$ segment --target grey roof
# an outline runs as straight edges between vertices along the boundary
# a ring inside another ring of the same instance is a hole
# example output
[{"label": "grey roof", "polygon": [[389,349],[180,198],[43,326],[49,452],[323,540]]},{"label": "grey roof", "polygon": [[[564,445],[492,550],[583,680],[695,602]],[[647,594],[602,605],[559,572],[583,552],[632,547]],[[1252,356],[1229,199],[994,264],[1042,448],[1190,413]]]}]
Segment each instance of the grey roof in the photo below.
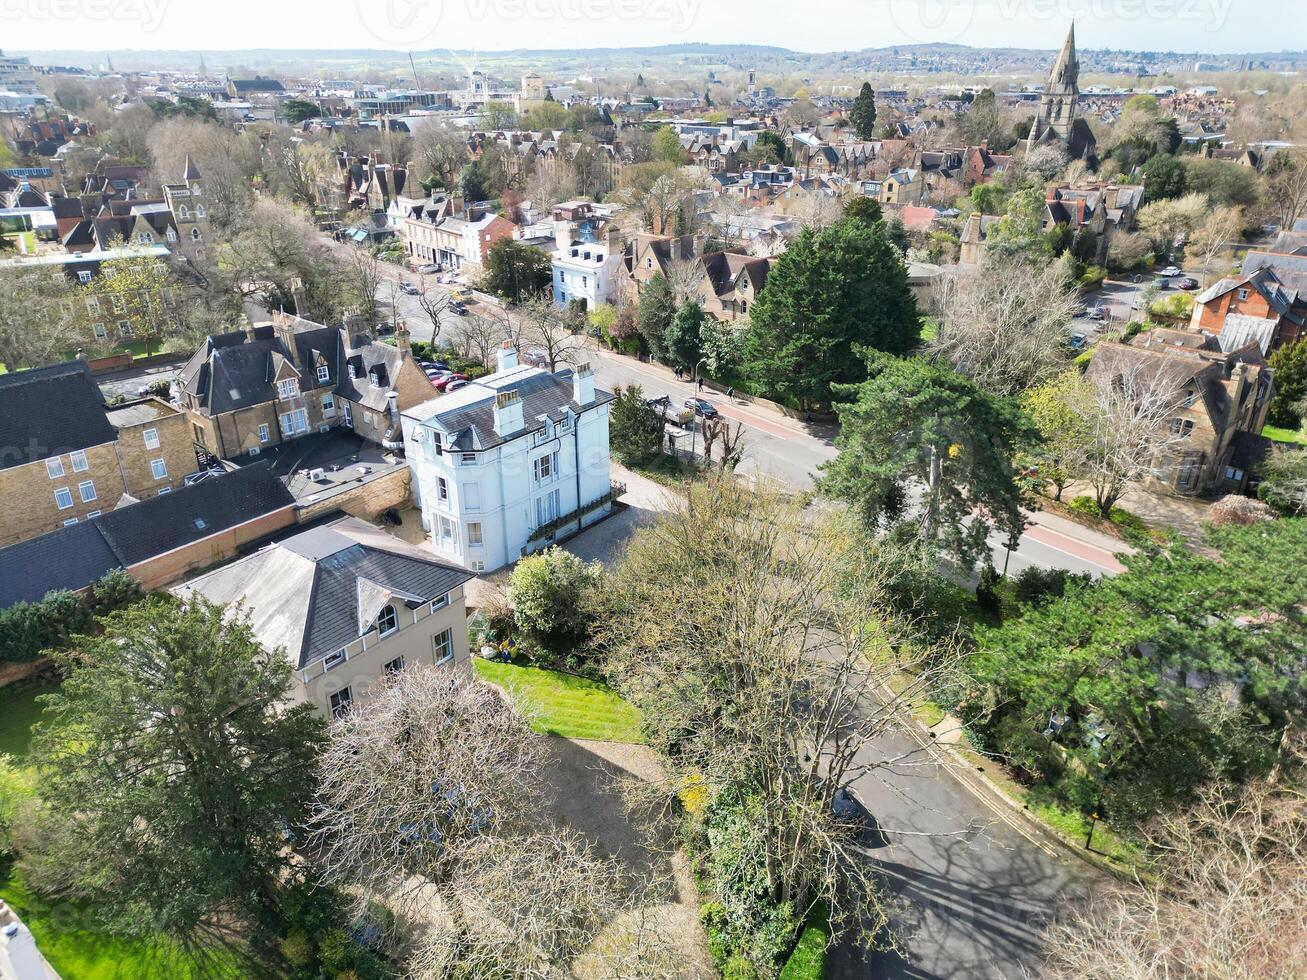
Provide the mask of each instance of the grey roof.
[{"label": "grey roof", "polygon": [[97,517],[0,550],[0,609],[21,601],[37,601],[51,590],[78,590],[92,584],[111,569],[129,567],[182,546],[222,533],[240,524],[293,505],[293,498],[267,464],[253,466],[109,511]]},{"label": "grey roof", "polygon": [[[493,387],[483,383],[474,382],[457,394],[462,394],[472,388],[484,388],[485,395],[472,402],[464,402],[443,411],[439,410],[441,398],[436,400],[437,411],[425,417],[450,434],[448,448],[460,451],[484,450],[509,442],[495,431],[494,414],[496,391],[516,390],[521,400],[525,427],[521,432],[511,434],[510,439],[542,429],[544,425],[541,416],[547,416],[555,423],[562,422],[569,408],[574,414],[613,401],[614,395],[595,388],[595,402],[582,407],[573,400],[572,369],[565,369],[554,374],[533,369],[517,368],[518,376],[510,382]],[[481,381],[494,381],[500,375],[493,375]]]},{"label": "grey roof", "polygon": [[350,518],[311,530],[269,546],[246,558],[196,578],[175,589],[182,596],[198,594],[220,604],[240,603],[260,643],[269,649],[284,648],[294,666],[301,669],[343,648],[371,629],[384,606],[393,603],[410,609],[443,596],[475,576],[461,567],[441,562],[359,521]]},{"label": "grey roof", "polygon": [[107,418],[103,396],[84,361],[77,360],[0,376],[0,470],[115,441],[118,433]]}]

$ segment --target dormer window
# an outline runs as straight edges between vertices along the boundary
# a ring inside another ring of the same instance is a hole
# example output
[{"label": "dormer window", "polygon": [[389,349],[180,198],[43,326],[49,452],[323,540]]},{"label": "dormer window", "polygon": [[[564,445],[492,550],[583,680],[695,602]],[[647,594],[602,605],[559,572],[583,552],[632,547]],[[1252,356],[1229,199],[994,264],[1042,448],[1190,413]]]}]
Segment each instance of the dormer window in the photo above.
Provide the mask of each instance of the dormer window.
[{"label": "dormer window", "polygon": [[321,365],[317,367],[316,376],[319,383],[326,383],[329,379],[329,368],[325,365]]},{"label": "dormer window", "polygon": [[378,632],[381,637],[389,636],[398,630],[398,618],[396,609],[393,605],[389,605],[382,609],[378,616],[377,623]]},{"label": "dormer window", "polygon": [[279,400],[285,400],[297,397],[300,393],[297,379],[290,378],[279,381],[277,387]]}]

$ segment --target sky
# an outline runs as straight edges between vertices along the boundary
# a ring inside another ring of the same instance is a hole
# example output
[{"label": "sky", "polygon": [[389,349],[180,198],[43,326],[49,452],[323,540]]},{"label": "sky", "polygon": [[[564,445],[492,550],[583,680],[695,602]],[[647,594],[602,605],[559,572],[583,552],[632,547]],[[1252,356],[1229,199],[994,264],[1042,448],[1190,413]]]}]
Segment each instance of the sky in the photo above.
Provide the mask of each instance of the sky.
[{"label": "sky", "polygon": [[975,46],[1058,47],[1070,21],[1075,18],[1079,45],[1094,48],[1232,52],[1307,48],[1307,0],[221,0],[0,0],[0,48],[102,51],[132,49],[186,50],[380,48],[395,50],[622,47],[693,42],[767,44],[814,52],[925,42],[952,42]]}]

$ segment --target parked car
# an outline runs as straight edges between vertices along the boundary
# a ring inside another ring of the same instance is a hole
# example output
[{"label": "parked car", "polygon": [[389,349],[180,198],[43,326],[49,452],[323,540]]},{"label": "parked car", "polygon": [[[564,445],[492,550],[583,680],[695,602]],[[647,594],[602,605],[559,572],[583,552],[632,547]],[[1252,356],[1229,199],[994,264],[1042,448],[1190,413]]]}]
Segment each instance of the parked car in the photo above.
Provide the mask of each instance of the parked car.
[{"label": "parked car", "polygon": [[1084,316],[1087,312],[1087,306],[1082,302],[1075,302],[1069,307],[1069,311],[1072,317],[1079,317]]},{"label": "parked car", "polygon": [[435,274],[441,272],[441,266],[438,264],[426,264],[418,267],[416,271],[421,274],[426,275]]},{"label": "parked car", "polygon": [[694,414],[707,419],[717,418],[719,414],[716,408],[710,403],[703,399],[692,398],[688,399],[684,402],[685,407],[693,410]]},{"label": "parked car", "polygon": [[1068,339],[1068,345],[1072,351],[1080,351],[1086,346],[1087,338],[1085,334],[1077,332],[1070,335]]},{"label": "parked car", "polygon": [[469,384],[468,379],[454,379],[449,381],[444,390],[446,394],[456,391]]},{"label": "parked car", "polygon": [[1198,284],[1197,280],[1190,277],[1184,277],[1177,282],[1177,288],[1187,291],[1197,290],[1199,284]]},{"label": "parked car", "polygon": [[1090,309],[1087,314],[1089,319],[1095,321],[1103,321],[1107,319],[1109,309],[1102,304],[1099,304]]},{"label": "parked car", "polygon": [[402,292],[408,295],[420,295],[421,291],[418,287],[406,281],[400,283],[399,287]]},{"label": "parked car", "polygon": [[447,306],[449,311],[459,316],[467,316],[469,312],[467,308],[462,302],[455,300],[450,300]]},{"label": "parked car", "polygon": [[452,286],[448,289],[448,293],[451,303],[455,301],[462,303],[466,303],[472,299],[472,294],[467,288],[459,286]]},{"label": "parked car", "polygon": [[454,382],[459,381],[465,382],[469,380],[467,376],[459,373],[450,373],[440,378],[433,383],[436,389],[443,392],[449,390],[449,385]]},{"label": "parked car", "polygon": [[1169,278],[1181,276],[1182,274],[1182,270],[1174,265],[1171,265],[1164,269],[1160,274],[1161,276]]}]

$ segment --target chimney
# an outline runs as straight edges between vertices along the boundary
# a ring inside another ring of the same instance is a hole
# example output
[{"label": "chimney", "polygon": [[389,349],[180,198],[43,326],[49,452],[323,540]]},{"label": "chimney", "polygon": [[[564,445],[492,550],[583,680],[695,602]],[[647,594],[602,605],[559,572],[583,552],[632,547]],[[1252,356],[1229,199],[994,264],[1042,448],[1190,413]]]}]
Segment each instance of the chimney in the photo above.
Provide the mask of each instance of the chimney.
[{"label": "chimney", "polygon": [[253,342],[255,339],[255,327],[253,323],[247,320],[243,330],[247,342]]},{"label": "chimney", "polygon": [[505,339],[497,353],[497,371],[501,372],[509,370],[518,366],[517,352],[510,342]]},{"label": "chimney", "polygon": [[344,320],[344,328],[347,334],[348,346],[352,351],[368,342],[368,334],[365,322],[361,316],[355,315],[347,315]]},{"label": "chimney", "polygon": [[399,319],[396,325],[395,336],[396,345],[401,357],[401,362],[410,359],[412,354],[411,343],[411,334],[404,319]]},{"label": "chimney", "polygon": [[609,221],[606,228],[606,236],[607,246],[610,254],[616,254],[622,247],[620,230],[615,222]]},{"label": "chimney", "polygon": [[1115,209],[1117,206],[1120,188],[1116,185],[1109,184],[1106,189],[1105,200],[1105,206],[1109,209]]},{"label": "chimney", "polygon": [[495,432],[502,438],[507,438],[521,431],[524,427],[523,406],[517,390],[500,391],[496,396],[494,411],[494,424]]},{"label": "chimney", "polygon": [[571,222],[561,219],[556,219],[554,223],[554,231],[555,243],[557,250],[566,252],[570,247],[572,242],[573,232]]},{"label": "chimney", "polygon": [[574,366],[573,377],[573,401],[579,406],[584,407],[593,403],[595,399],[593,372],[590,362],[584,362]]}]

